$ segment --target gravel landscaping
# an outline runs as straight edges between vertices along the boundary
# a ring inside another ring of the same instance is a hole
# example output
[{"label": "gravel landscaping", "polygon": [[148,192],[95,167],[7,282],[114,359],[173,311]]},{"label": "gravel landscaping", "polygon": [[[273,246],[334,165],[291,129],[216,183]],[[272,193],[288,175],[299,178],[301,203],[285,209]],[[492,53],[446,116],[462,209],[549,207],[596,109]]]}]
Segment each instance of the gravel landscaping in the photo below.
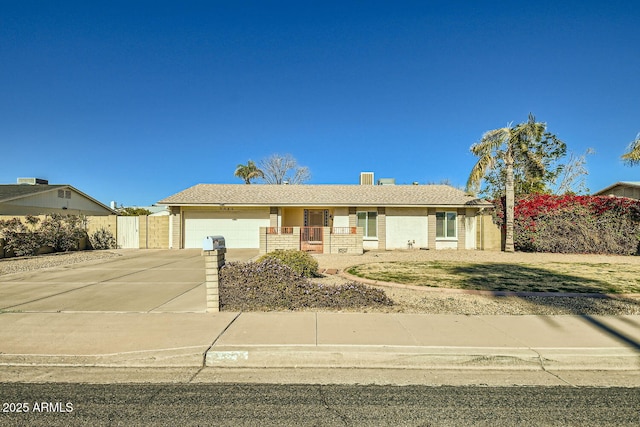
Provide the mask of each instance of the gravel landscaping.
[{"label": "gravel landscaping", "polygon": [[120,256],[116,251],[103,250],[105,251],[84,251],[55,253],[30,257],[4,258],[0,260],[0,275],[25,272],[42,269],[62,266],[66,265],[112,258]]}]

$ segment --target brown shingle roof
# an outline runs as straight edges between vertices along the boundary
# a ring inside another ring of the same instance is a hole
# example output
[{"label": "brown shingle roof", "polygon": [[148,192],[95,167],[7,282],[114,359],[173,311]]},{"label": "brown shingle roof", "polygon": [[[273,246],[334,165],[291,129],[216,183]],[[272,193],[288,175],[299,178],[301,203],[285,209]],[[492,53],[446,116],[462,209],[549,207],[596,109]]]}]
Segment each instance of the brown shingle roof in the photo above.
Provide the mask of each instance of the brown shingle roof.
[{"label": "brown shingle roof", "polygon": [[257,206],[472,206],[479,207],[492,206],[489,202],[467,195],[462,191],[447,185],[391,185],[387,186],[345,185],[257,185],[235,184],[199,184],[157,202],[160,204],[176,206],[183,205],[234,205]]}]

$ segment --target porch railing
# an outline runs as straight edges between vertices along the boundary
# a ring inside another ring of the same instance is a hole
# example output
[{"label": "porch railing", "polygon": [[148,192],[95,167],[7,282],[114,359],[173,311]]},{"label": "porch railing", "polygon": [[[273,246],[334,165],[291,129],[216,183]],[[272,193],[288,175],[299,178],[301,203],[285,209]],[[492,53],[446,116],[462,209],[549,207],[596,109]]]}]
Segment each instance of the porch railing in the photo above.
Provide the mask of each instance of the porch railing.
[{"label": "porch railing", "polygon": [[278,235],[287,234],[293,234],[293,227],[267,227],[267,232],[266,234]]},{"label": "porch railing", "polygon": [[338,235],[343,235],[356,234],[357,232],[357,228],[355,227],[333,227],[330,232],[331,234]]},{"label": "porch railing", "polygon": [[312,253],[359,254],[363,254],[363,243],[362,228],[354,227],[296,227],[260,227],[260,249],[261,253],[266,253],[278,250],[298,250],[307,251]]}]

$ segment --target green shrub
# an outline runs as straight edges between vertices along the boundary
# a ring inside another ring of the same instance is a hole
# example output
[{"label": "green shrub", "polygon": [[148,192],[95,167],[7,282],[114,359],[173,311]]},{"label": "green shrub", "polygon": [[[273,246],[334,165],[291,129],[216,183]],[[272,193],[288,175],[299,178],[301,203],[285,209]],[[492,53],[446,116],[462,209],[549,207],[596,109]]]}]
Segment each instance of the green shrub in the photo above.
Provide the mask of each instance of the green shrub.
[{"label": "green shrub", "polygon": [[24,224],[19,218],[14,218],[0,221],[0,234],[5,240],[5,250],[11,252],[16,256],[28,256],[35,255],[39,249],[43,246],[43,242],[42,235],[37,230],[37,225],[40,221],[38,217],[27,216]]},{"label": "green shrub", "polygon": [[290,267],[292,270],[305,277],[314,277],[317,275],[318,267],[318,262],[313,256],[306,252],[297,250],[278,250],[264,255],[257,261],[261,261],[269,259],[275,259]]},{"label": "green shrub", "polygon": [[84,226],[84,218],[77,215],[63,215],[54,213],[46,217],[39,225],[38,232],[41,233],[44,245],[52,247],[57,252],[64,252],[78,249],[79,240],[87,235]]},{"label": "green shrub", "polygon": [[79,240],[87,235],[84,229],[84,218],[77,215],[70,215],[50,214],[43,220],[33,216],[26,216],[24,224],[19,218],[14,218],[0,222],[0,234],[5,240],[5,247],[17,256],[25,256],[36,255],[40,247],[49,246],[56,252],[74,250],[78,249]]},{"label": "green shrub", "polygon": [[313,283],[276,259],[268,258],[258,262],[246,263],[228,263],[220,269],[219,293],[220,305],[223,310],[246,311],[277,310],[294,310],[315,308],[332,309],[353,308],[394,305],[382,290],[356,283],[334,286]]},{"label": "green shrub", "polygon": [[92,248],[95,250],[116,249],[116,240],[113,235],[111,231],[104,228],[101,228],[88,237]]}]

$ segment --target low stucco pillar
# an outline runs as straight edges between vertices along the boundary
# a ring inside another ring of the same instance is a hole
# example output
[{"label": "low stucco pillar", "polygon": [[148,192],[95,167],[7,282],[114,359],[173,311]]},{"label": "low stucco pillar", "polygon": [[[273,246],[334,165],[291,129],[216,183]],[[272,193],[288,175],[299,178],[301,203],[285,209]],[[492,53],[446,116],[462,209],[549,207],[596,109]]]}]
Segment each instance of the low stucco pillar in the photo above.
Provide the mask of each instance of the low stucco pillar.
[{"label": "low stucco pillar", "polygon": [[219,291],[219,273],[220,269],[225,263],[225,257],[226,249],[219,249],[217,250],[206,250],[202,252],[205,258],[205,274],[206,296],[206,312],[220,312]]}]

